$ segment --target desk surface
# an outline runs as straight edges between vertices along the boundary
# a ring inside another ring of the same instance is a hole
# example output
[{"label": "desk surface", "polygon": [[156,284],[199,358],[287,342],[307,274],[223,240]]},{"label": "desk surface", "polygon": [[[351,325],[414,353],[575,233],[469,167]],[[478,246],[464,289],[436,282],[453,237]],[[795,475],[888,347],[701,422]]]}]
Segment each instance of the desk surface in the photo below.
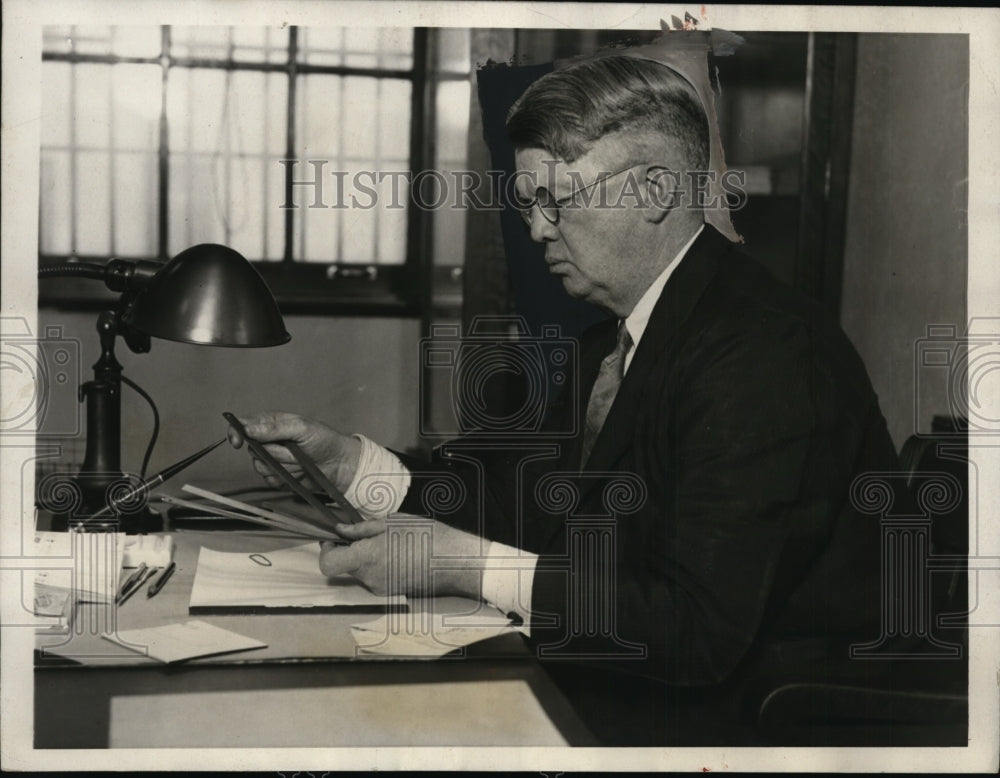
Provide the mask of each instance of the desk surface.
[{"label": "desk surface", "polygon": [[[159,626],[196,618],[267,644],[267,648],[190,660],[198,664],[216,664],[361,658],[351,633],[350,625],[374,620],[373,614],[312,612],[304,608],[302,614],[207,615],[189,616],[188,608],[200,547],[224,551],[262,552],[301,544],[301,541],[239,532],[196,532],[174,531],[176,571],[160,593],[148,599],[143,589],[116,608],[92,604],[78,604],[70,634],[38,636],[37,647],[44,658],[52,655],[90,666],[159,665],[157,661],[119,646],[101,637],[102,633]],[[421,629],[427,625],[420,620],[431,613],[465,614],[491,608],[483,603],[463,598],[447,597],[424,600],[410,599],[410,612],[397,615],[405,629]],[[527,650],[519,635],[508,635],[488,642],[490,650],[500,657],[525,655]]]},{"label": "desk surface", "polygon": [[[508,634],[467,647],[435,661],[385,661],[357,654],[349,625],[374,618],[370,615],[324,613],[208,616],[195,617],[267,643],[267,649],[204,658],[167,666],[99,637],[102,631],[148,627],[189,619],[187,608],[200,546],[226,551],[265,551],[296,544],[292,541],[238,532],[175,532],[177,570],[162,592],[150,599],[141,591],[119,607],[79,605],[70,635],[39,637],[35,676],[35,743],[37,748],[315,746],[404,745],[594,745],[594,739],[517,634]],[[410,601],[413,617],[428,612],[469,613],[481,606],[462,597]]]}]

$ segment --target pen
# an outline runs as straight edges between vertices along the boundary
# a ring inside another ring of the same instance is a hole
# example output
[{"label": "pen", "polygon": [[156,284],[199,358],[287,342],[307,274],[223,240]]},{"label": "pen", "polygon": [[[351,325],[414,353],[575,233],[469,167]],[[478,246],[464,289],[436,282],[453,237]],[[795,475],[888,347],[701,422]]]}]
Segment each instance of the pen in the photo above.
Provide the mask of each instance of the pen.
[{"label": "pen", "polygon": [[91,516],[90,520],[109,514],[117,513],[120,505],[125,504],[144,493],[151,491],[227,441],[227,437],[202,449],[194,454],[170,466],[121,496],[109,501],[106,506]]},{"label": "pen", "polygon": [[145,570],[145,574],[127,591],[116,602],[117,605],[121,605],[143,586],[146,581],[155,574],[155,568]]},{"label": "pen", "polygon": [[119,603],[133,584],[146,572],[147,567],[146,563],[140,563],[134,572],[126,579],[116,596],[116,603]]},{"label": "pen", "polygon": [[165,568],[158,578],[152,583],[150,585],[147,591],[147,598],[155,596],[173,573],[176,567],[176,563],[171,561],[169,565]]}]

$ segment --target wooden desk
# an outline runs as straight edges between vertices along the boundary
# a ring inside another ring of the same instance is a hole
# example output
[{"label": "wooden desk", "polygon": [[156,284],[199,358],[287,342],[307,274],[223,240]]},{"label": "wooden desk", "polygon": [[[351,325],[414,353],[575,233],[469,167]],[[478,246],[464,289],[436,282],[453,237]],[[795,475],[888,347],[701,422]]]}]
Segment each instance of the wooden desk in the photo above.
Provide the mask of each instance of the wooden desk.
[{"label": "wooden desk", "polygon": [[[349,625],[374,617],[345,614],[198,616],[205,621],[269,643],[266,649],[198,659],[169,667],[99,637],[102,631],[147,627],[189,619],[187,609],[199,546],[253,552],[294,545],[295,541],[229,532],[176,532],[176,571],[166,586],[153,599],[140,592],[119,607],[79,605],[71,636],[39,636],[35,672],[35,748],[171,747],[244,747],[389,745],[595,745],[594,739],[516,633],[503,635],[434,660],[400,661],[358,656]],[[479,606],[459,597],[410,602],[414,614],[432,608],[437,612],[463,613]]]}]

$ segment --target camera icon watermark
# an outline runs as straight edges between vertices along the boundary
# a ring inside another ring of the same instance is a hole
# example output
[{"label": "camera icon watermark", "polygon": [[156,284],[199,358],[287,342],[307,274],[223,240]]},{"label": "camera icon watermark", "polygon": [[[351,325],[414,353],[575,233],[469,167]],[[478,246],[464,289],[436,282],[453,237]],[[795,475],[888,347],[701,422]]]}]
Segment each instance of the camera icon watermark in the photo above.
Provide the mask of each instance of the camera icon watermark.
[{"label": "camera icon watermark", "polygon": [[[576,339],[561,336],[559,326],[543,327],[540,336],[531,336],[524,318],[517,316],[485,316],[476,318],[464,336],[459,325],[433,325],[430,337],[420,340],[420,357],[422,369],[421,400],[440,391],[447,395],[447,419],[432,425],[422,420],[420,432],[422,436],[449,438],[469,434],[497,439],[542,435],[547,437],[568,438],[576,434],[578,393]],[[566,421],[557,429],[542,428],[548,413],[557,400],[570,405],[572,412],[557,415]]]},{"label": "camera icon watermark", "polygon": [[955,324],[928,325],[926,335],[915,342],[915,375],[914,430],[920,430],[920,422],[933,417],[946,402],[949,415],[958,422],[959,428],[949,430],[937,428],[925,434],[936,435],[961,433],[966,422],[969,435],[1000,435],[1000,317],[978,317],[970,320],[965,334],[960,334]]},{"label": "camera icon watermark", "polygon": [[74,437],[81,432],[81,416],[77,393],[81,380],[80,341],[63,336],[62,327],[55,325],[46,326],[40,335],[33,334],[27,320],[22,317],[0,317],[0,369],[2,373],[4,401],[0,414],[0,436]]}]

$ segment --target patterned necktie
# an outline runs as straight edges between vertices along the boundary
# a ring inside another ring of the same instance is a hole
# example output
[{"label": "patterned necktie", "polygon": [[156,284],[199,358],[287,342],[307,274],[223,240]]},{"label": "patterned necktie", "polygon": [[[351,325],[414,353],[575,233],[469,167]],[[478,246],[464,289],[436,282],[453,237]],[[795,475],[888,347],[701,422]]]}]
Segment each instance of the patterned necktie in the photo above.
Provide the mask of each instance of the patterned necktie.
[{"label": "patterned necktie", "polygon": [[581,468],[585,465],[589,457],[595,441],[603,425],[623,378],[626,355],[633,344],[627,328],[622,321],[619,326],[617,343],[613,351],[603,360],[588,403],[581,461]]}]

